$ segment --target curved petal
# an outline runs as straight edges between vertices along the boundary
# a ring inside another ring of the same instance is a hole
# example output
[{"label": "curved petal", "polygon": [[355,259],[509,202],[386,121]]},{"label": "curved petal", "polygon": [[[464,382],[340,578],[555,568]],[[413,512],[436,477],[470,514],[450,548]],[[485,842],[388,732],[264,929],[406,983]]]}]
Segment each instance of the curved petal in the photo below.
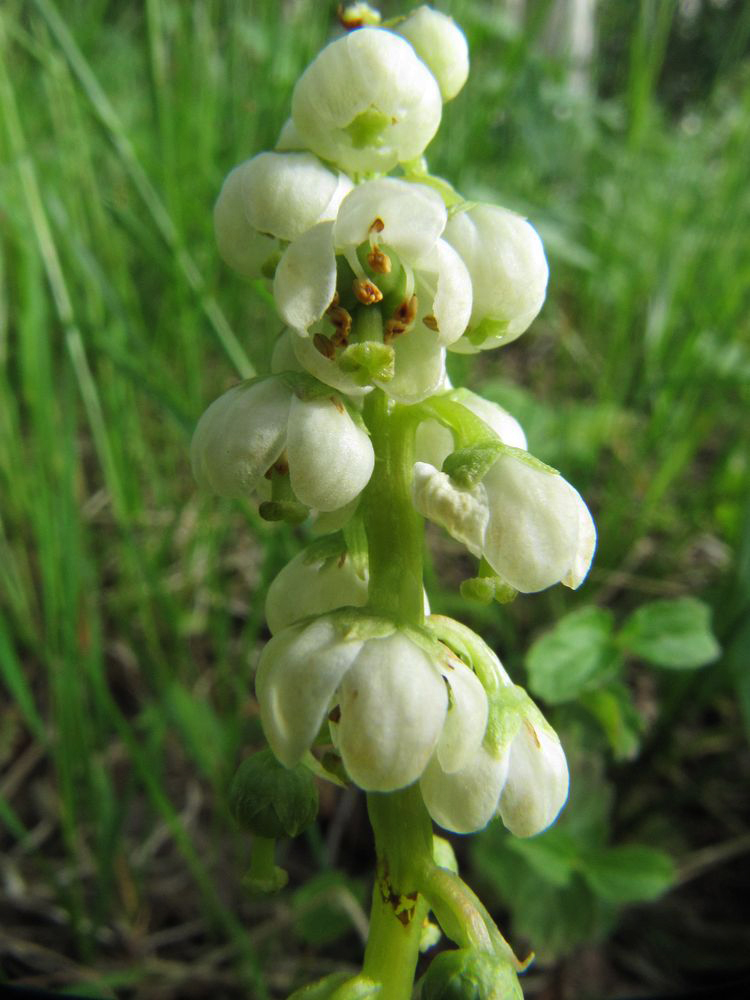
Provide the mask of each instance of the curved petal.
[{"label": "curved petal", "polygon": [[444,829],[457,833],[472,833],[485,827],[495,815],[501,793],[507,777],[510,755],[509,751],[498,756],[489,752],[484,746],[480,746],[476,753],[462,769],[447,775],[434,756],[420,779],[420,787],[425,804],[433,820]]},{"label": "curved petal", "polygon": [[307,553],[301,552],[290,561],[272,581],[268,589],[265,606],[265,614],[269,630],[274,634],[302,619],[312,615],[322,615],[339,608],[347,606],[361,607],[366,603],[368,595],[367,577],[361,579],[354,569],[350,558],[343,554],[343,558],[309,561]]},{"label": "curved petal", "polygon": [[323,315],[333,299],[336,287],[336,264],[332,240],[332,222],[323,222],[314,226],[290,243],[279,262],[274,276],[273,293],[280,314],[286,323],[301,333],[306,330]]},{"label": "curved petal", "polygon": [[596,527],[591,514],[586,504],[576,490],[570,485],[571,490],[575,496],[578,515],[578,539],[572,564],[568,572],[561,581],[564,585],[572,589],[576,589],[582,584],[588,573],[592,562],[597,542],[597,536]]},{"label": "curved petal", "polygon": [[335,224],[334,242],[337,249],[355,247],[366,241],[375,220],[380,220],[383,227],[379,229],[381,242],[391,248],[404,260],[413,264],[432,252],[447,222],[447,212],[441,197],[433,190],[425,186],[394,178],[383,178],[358,185],[342,201]]},{"label": "curved petal", "polygon": [[499,812],[505,826],[516,836],[527,837],[540,833],[553,823],[567,800],[569,788],[569,774],[565,755],[557,735],[538,712],[538,718],[526,718],[511,746],[508,775],[499,804]]},{"label": "curved petal", "polygon": [[444,723],[447,707],[447,696],[443,680],[428,656],[399,631],[386,638],[368,640],[341,684],[338,742],[347,771],[357,785],[368,791],[390,791],[409,785],[419,777],[433,753]]},{"label": "curved petal", "polygon": [[435,392],[441,385],[445,372],[445,351],[440,345],[434,332],[422,326],[417,326],[393,341],[395,357],[395,375],[390,381],[376,382],[390,398],[402,403],[416,403]]},{"label": "curved petal", "polygon": [[374,465],[374,453],[368,434],[356,425],[341,402],[332,398],[303,401],[294,397],[291,404],[287,437],[287,452],[292,490],[302,503],[317,510],[332,511],[346,505],[360,493],[370,479]]},{"label": "curved petal", "polygon": [[476,675],[458,657],[452,656],[440,663],[440,669],[450,692],[448,709],[444,726],[435,752],[441,767],[447,774],[463,769],[478,751],[484,737],[488,719],[488,702],[486,693]]},{"label": "curved petal", "polygon": [[327,617],[304,625],[295,625],[281,631],[268,642],[261,656],[256,678],[256,689],[264,732],[276,756],[287,768],[297,764],[316,737],[337,688],[362,647],[362,640],[345,640]]},{"label": "curved petal", "polygon": [[451,431],[435,420],[430,419],[420,423],[417,429],[415,443],[415,456],[420,462],[432,465],[437,469],[441,469],[444,459],[455,449],[454,440]]},{"label": "curved petal", "polygon": [[481,557],[489,515],[486,490],[482,483],[470,490],[457,487],[448,475],[425,463],[417,462],[414,466],[414,474],[412,486],[412,497],[415,508],[423,516],[445,528],[451,535],[467,547],[475,556]]},{"label": "curved petal", "polygon": [[465,83],[469,72],[469,53],[466,37],[452,18],[423,4],[394,28],[409,41],[435,77],[439,85],[443,101],[447,102],[457,95]]},{"label": "curved petal", "polygon": [[258,382],[242,383],[234,387],[213,402],[199,420],[192,439],[190,453],[194,475],[199,485],[226,497],[245,498],[257,488],[265,473],[274,463],[283,451],[292,396],[291,391],[274,377]]},{"label": "curved petal", "polygon": [[472,283],[467,268],[458,253],[445,240],[439,239],[435,248],[435,274],[436,290],[431,310],[437,325],[437,335],[441,345],[448,346],[460,338],[466,331],[472,311]]},{"label": "curved petal", "polygon": [[278,250],[278,241],[273,237],[257,231],[251,224],[247,216],[243,187],[243,163],[230,172],[225,180],[213,210],[213,219],[216,242],[221,257],[235,271],[247,278],[256,278],[261,276],[263,265]]},{"label": "curved petal", "polygon": [[525,593],[540,591],[560,581],[569,571],[575,557],[579,528],[579,512],[576,498],[568,483],[559,475],[532,467],[513,455],[502,455],[482,481],[488,496],[490,515],[485,537],[484,555],[496,573],[518,590]]}]

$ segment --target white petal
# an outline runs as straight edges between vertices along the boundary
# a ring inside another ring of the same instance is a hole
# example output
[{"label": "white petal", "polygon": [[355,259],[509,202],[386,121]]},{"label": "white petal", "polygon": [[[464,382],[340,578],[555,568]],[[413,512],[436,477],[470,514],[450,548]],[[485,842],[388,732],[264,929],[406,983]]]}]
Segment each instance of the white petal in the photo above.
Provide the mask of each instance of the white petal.
[{"label": "white petal", "polygon": [[449,705],[444,727],[438,743],[436,753],[441,767],[447,774],[461,770],[478,751],[484,738],[488,717],[488,700],[482,685],[474,673],[454,655],[440,665],[441,672],[450,689]]},{"label": "white petal", "polygon": [[356,381],[353,373],[342,371],[336,361],[326,357],[318,351],[314,344],[312,337],[301,336],[291,333],[293,349],[298,362],[307,371],[321,381],[335,388],[349,396],[363,396],[372,391],[372,385],[360,386]]},{"label": "white petal", "polygon": [[441,239],[437,243],[435,249],[435,259],[436,269],[434,277],[436,284],[436,292],[430,310],[437,323],[437,333],[440,343],[444,346],[452,344],[466,331],[472,311],[472,283],[467,269],[460,256],[446,241]]},{"label": "white petal", "polygon": [[461,770],[448,775],[443,771],[436,757],[431,760],[420,781],[420,787],[425,804],[433,820],[444,829],[457,833],[471,833],[485,827],[495,814],[508,771],[510,752],[494,756],[484,746],[480,746],[474,756]]},{"label": "white petal", "polygon": [[443,726],[447,707],[447,696],[443,680],[432,662],[424,652],[398,631],[388,638],[368,640],[341,684],[338,742],[347,771],[356,784],[367,791],[390,791],[409,785],[420,776],[432,754]]},{"label": "white petal", "polygon": [[337,196],[340,203],[340,175],[326,167],[310,152],[263,152],[242,164],[238,169],[242,174],[243,195],[247,219],[256,230],[284,240],[292,240],[325,218],[335,218],[335,207],[331,215],[329,207]]},{"label": "white petal", "polygon": [[282,127],[274,149],[279,152],[292,151],[304,151],[305,144],[298,132],[291,117],[286,120]]},{"label": "white petal", "polygon": [[426,420],[419,424],[416,434],[415,445],[415,456],[421,462],[429,464],[440,470],[445,459],[454,449],[454,440],[451,431],[435,420]]},{"label": "white petal", "polygon": [[458,488],[448,475],[425,463],[417,462],[414,467],[414,475],[412,487],[412,498],[415,507],[420,514],[443,527],[455,538],[467,547],[477,558],[482,554],[489,514],[485,487],[482,483],[470,490]]},{"label": "white petal", "polygon": [[223,185],[213,211],[214,230],[219,253],[226,263],[245,278],[260,278],[263,265],[278,250],[278,242],[274,237],[258,232],[251,224],[247,215],[243,187],[243,164],[230,172]]},{"label": "white petal", "polygon": [[451,217],[445,231],[445,238],[461,255],[470,273],[473,285],[472,328],[486,319],[500,324],[499,333],[480,347],[498,346],[514,340],[524,332],[540,310],[545,298],[548,275],[548,267],[542,243],[535,229],[519,215],[494,205],[481,204]]},{"label": "white petal", "polygon": [[337,249],[356,247],[367,240],[373,222],[378,219],[384,224],[380,236],[383,244],[394,251],[407,262],[414,263],[432,252],[448,220],[445,205],[437,192],[425,186],[393,178],[383,178],[358,185],[342,201],[335,224],[334,241]]},{"label": "white petal", "polygon": [[290,243],[279,262],[275,273],[273,291],[279,313],[287,324],[300,332],[304,332],[323,315],[333,299],[336,285],[336,264],[332,240],[332,222],[321,222],[307,231]]},{"label": "white petal", "polygon": [[362,579],[355,572],[350,558],[309,561],[305,552],[301,552],[286,565],[274,579],[268,589],[265,606],[265,614],[269,629],[274,634],[304,618],[313,615],[321,615],[345,606],[362,606],[366,603],[368,594],[367,578]]},{"label": "white petal", "polygon": [[568,798],[569,776],[566,758],[558,737],[540,714],[537,720],[526,718],[511,746],[508,776],[499,804],[499,812],[506,827],[516,836],[527,837],[540,833],[553,823]]},{"label": "white petal", "polygon": [[561,581],[564,585],[572,589],[577,589],[582,583],[588,574],[596,547],[597,541],[597,534],[595,524],[588,508],[578,492],[570,485],[571,491],[575,494],[578,513],[578,539],[572,564],[568,572]]},{"label": "white petal", "polygon": [[252,384],[242,383],[234,387],[213,402],[199,420],[191,444],[191,459],[194,475],[200,485],[226,497],[245,498],[256,489],[265,473],[278,458],[283,450],[292,395],[289,389],[274,377]]},{"label": "white petal", "polygon": [[374,464],[374,452],[368,435],[356,425],[342,404],[331,399],[320,399],[304,402],[295,397],[292,401],[287,436],[287,452],[292,490],[302,503],[321,511],[335,510],[346,505],[360,493],[370,479]]},{"label": "white petal", "polygon": [[409,404],[419,402],[435,392],[440,387],[445,371],[445,351],[440,345],[434,332],[422,326],[416,326],[393,341],[395,357],[395,376],[388,382],[376,382],[389,396],[397,402]]},{"label": "white petal", "polygon": [[578,536],[579,510],[573,491],[561,476],[534,468],[512,455],[502,455],[482,481],[487,491],[490,515],[485,537],[484,556],[498,574],[519,591],[526,593],[540,591],[560,581],[568,572],[575,559]]},{"label": "white petal", "polygon": [[408,40],[436,78],[444,101],[448,101],[455,97],[465,84],[469,71],[469,53],[466,37],[452,18],[430,7],[421,6],[396,26],[396,31]]},{"label": "white petal", "polygon": [[323,618],[306,625],[295,625],[280,632],[269,641],[262,653],[256,679],[256,690],[261,709],[263,728],[270,745],[279,760],[288,767],[295,766],[313,742],[328,711],[331,700],[341,680],[362,648],[361,640],[344,640],[328,619]]},{"label": "white petal", "polygon": [[291,330],[286,329],[278,338],[274,346],[271,359],[271,372],[277,374],[290,371],[301,371],[303,369],[295,354],[293,338],[297,340],[301,339],[294,334]]},{"label": "white petal", "polygon": [[[390,32],[375,28],[361,28],[329,44],[305,71],[296,84],[292,100],[292,115],[296,129],[308,147],[324,159],[337,163],[350,173],[386,172],[397,164],[419,157],[437,130],[442,110],[440,91],[434,77],[405,40]],[[347,129],[358,116],[373,111],[382,117],[383,127],[371,143],[357,147]]]}]

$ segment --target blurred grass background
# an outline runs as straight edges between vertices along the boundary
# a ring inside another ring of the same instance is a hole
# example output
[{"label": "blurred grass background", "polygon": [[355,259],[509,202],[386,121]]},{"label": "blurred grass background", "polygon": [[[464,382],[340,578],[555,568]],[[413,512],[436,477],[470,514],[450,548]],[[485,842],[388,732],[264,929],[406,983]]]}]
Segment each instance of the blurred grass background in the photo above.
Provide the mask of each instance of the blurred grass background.
[{"label": "blurred grass background", "polygon": [[[292,888],[270,901],[248,898],[241,885],[249,848],[228,817],[224,791],[244,751],[263,742],[251,689],[254,663],[264,638],[264,588],[306,535],[260,522],[253,507],[197,495],[186,454],[192,426],[208,402],[239,376],[264,368],[278,324],[263,287],[244,284],[221,264],[213,244],[211,208],[224,176],[235,163],[273,144],[288,111],[293,82],[332,32],[336,5],[305,0],[144,0],[5,0],[0,15],[0,969],[5,980],[99,997],[282,997],[305,980],[357,961],[371,859],[363,803],[351,794],[324,793],[321,829],[284,849]],[[457,0],[442,5],[467,31],[474,65],[469,84],[446,111],[429,163],[467,195],[504,204],[528,215],[544,236],[552,268],[549,300],[530,333],[502,352],[455,362],[454,376],[507,405],[525,424],[533,452],[560,468],[590,502],[601,534],[595,569],[582,591],[525,596],[506,608],[467,607],[455,586],[472,568],[446,539],[433,533],[433,605],[479,628],[519,678],[528,644],[566,611],[593,602],[620,618],[647,599],[693,594],[711,604],[723,658],[700,672],[655,676],[641,663],[630,664],[629,683],[647,726],[643,751],[635,760],[604,763],[617,803],[612,835],[669,846],[678,859],[679,886],[653,906],[626,911],[593,942],[540,964],[527,982],[528,994],[557,1000],[653,992],[747,971],[750,934],[742,908],[750,889],[747,731],[750,720],[750,505],[748,492],[750,364],[750,8],[740,0],[599,0],[593,61],[586,72],[572,70],[558,22],[560,3]],[[469,880],[482,883],[482,861],[456,840]],[[316,918],[321,897],[339,917]]]}]

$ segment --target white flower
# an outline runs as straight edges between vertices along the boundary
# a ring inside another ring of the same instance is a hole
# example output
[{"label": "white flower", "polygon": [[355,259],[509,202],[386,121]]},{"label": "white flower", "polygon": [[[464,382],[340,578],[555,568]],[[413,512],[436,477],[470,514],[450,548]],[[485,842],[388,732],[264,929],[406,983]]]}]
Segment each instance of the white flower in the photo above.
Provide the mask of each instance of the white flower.
[{"label": "white flower", "polygon": [[535,229],[522,217],[501,207],[488,204],[478,204],[466,211],[454,214],[446,227],[445,238],[459,252],[471,275],[473,290],[473,304],[469,330],[466,336],[452,346],[453,350],[466,353],[497,347],[513,341],[527,329],[542,307],[545,298],[548,275],[548,267],[542,243]]},{"label": "white flower", "polygon": [[[497,404],[463,388],[452,390],[451,398],[462,405],[484,421],[503,443],[511,447],[527,450],[526,436],[519,422],[509,413]],[[435,420],[425,420],[418,427],[416,436],[415,453],[418,460],[440,468],[444,460],[455,448],[454,438],[450,430]]]},{"label": "white flower", "polygon": [[395,30],[407,39],[435,77],[439,85],[443,101],[449,101],[457,95],[466,82],[469,71],[469,58],[468,45],[464,34],[452,18],[427,6],[421,6],[396,26]]},{"label": "white flower", "polygon": [[[471,279],[459,255],[441,236],[448,216],[441,197],[428,187],[393,178],[384,178],[359,185],[343,199],[334,223],[321,223],[292,241],[277,265],[273,292],[281,316],[300,338],[310,337],[310,343],[295,346],[297,359],[318,378],[346,392],[368,390],[374,383],[399,402],[418,402],[441,386],[445,376],[444,349],[463,335],[471,312]],[[354,353],[364,345],[378,345],[377,363],[391,368],[377,368],[374,360]]]},{"label": "white flower", "polygon": [[199,484],[227,497],[246,498],[263,485],[267,473],[274,468],[279,475],[288,473],[291,490],[299,502],[316,510],[331,511],[344,506],[357,496],[368,482],[374,465],[374,454],[368,435],[354,421],[341,402],[332,397],[301,401],[281,379],[271,377],[263,380],[240,383],[213,402],[200,419],[191,442],[191,458],[195,477]]},{"label": "white flower", "polygon": [[268,589],[265,606],[265,614],[269,629],[274,634],[302,619],[314,615],[321,615],[339,608],[348,606],[361,607],[366,603],[368,595],[368,575],[360,576],[356,571],[351,560],[344,551],[340,557],[324,559],[310,559],[307,553],[303,551],[293,558],[274,579]]},{"label": "white flower", "polygon": [[435,79],[409,43],[397,35],[379,28],[365,27],[330,43],[307,68],[296,84],[292,100],[292,118],[297,131],[309,149],[351,173],[386,172],[398,164],[419,157],[439,127],[442,109],[440,90]]},{"label": "white flower", "polygon": [[484,557],[498,576],[517,590],[526,593],[540,591],[559,582],[574,589],[583,582],[592,561],[596,540],[596,532],[590,513],[577,491],[559,475],[512,452],[500,455],[480,483],[469,489],[462,488],[448,475],[425,463],[416,463],[413,486],[414,505],[422,515],[443,526],[475,555]]},{"label": "white flower", "polygon": [[487,701],[483,688],[471,670],[459,661],[450,664],[431,654],[405,630],[382,623],[377,629],[343,625],[335,614],[288,627],[273,637],[263,651],[258,669],[256,688],[265,733],[276,756],[287,766],[296,765],[310,746],[327,716],[330,722],[332,734],[350,778],[367,791],[392,791],[417,781],[434,753],[447,773],[464,766],[480,746],[487,722]]},{"label": "white flower", "polygon": [[265,263],[279,248],[279,241],[290,241],[320,221],[335,218],[340,202],[353,185],[345,175],[331,171],[314,156],[306,152],[264,152],[235,167],[226,178],[214,209],[214,225],[219,252],[228,264],[246,277],[259,277]]},{"label": "white flower", "polygon": [[455,636],[468,644],[473,662],[481,659],[490,707],[488,725],[481,744],[457,771],[448,773],[434,757],[419,780],[422,796],[433,819],[442,827],[455,833],[470,833],[483,828],[497,813],[513,835],[524,837],[536,835],[553,823],[567,799],[569,780],[566,758],[558,737],[525,691],[514,685],[494,652],[467,627],[447,619],[434,617]]}]

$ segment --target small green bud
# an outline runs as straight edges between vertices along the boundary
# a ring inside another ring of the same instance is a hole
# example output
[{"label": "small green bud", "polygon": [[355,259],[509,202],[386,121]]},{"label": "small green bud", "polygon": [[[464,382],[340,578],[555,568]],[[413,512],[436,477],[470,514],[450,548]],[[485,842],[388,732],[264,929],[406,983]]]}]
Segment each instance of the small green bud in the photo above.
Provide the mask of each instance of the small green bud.
[{"label": "small green bud", "polygon": [[522,993],[515,970],[508,961],[492,953],[465,949],[444,951],[434,959],[422,981],[421,1000],[522,1000]]},{"label": "small green bud", "polygon": [[243,828],[260,837],[272,839],[297,836],[315,821],[318,809],[318,793],[313,777],[303,765],[287,768],[279,763],[271,750],[263,750],[243,761],[234,777],[229,790],[229,807],[234,817]]}]

